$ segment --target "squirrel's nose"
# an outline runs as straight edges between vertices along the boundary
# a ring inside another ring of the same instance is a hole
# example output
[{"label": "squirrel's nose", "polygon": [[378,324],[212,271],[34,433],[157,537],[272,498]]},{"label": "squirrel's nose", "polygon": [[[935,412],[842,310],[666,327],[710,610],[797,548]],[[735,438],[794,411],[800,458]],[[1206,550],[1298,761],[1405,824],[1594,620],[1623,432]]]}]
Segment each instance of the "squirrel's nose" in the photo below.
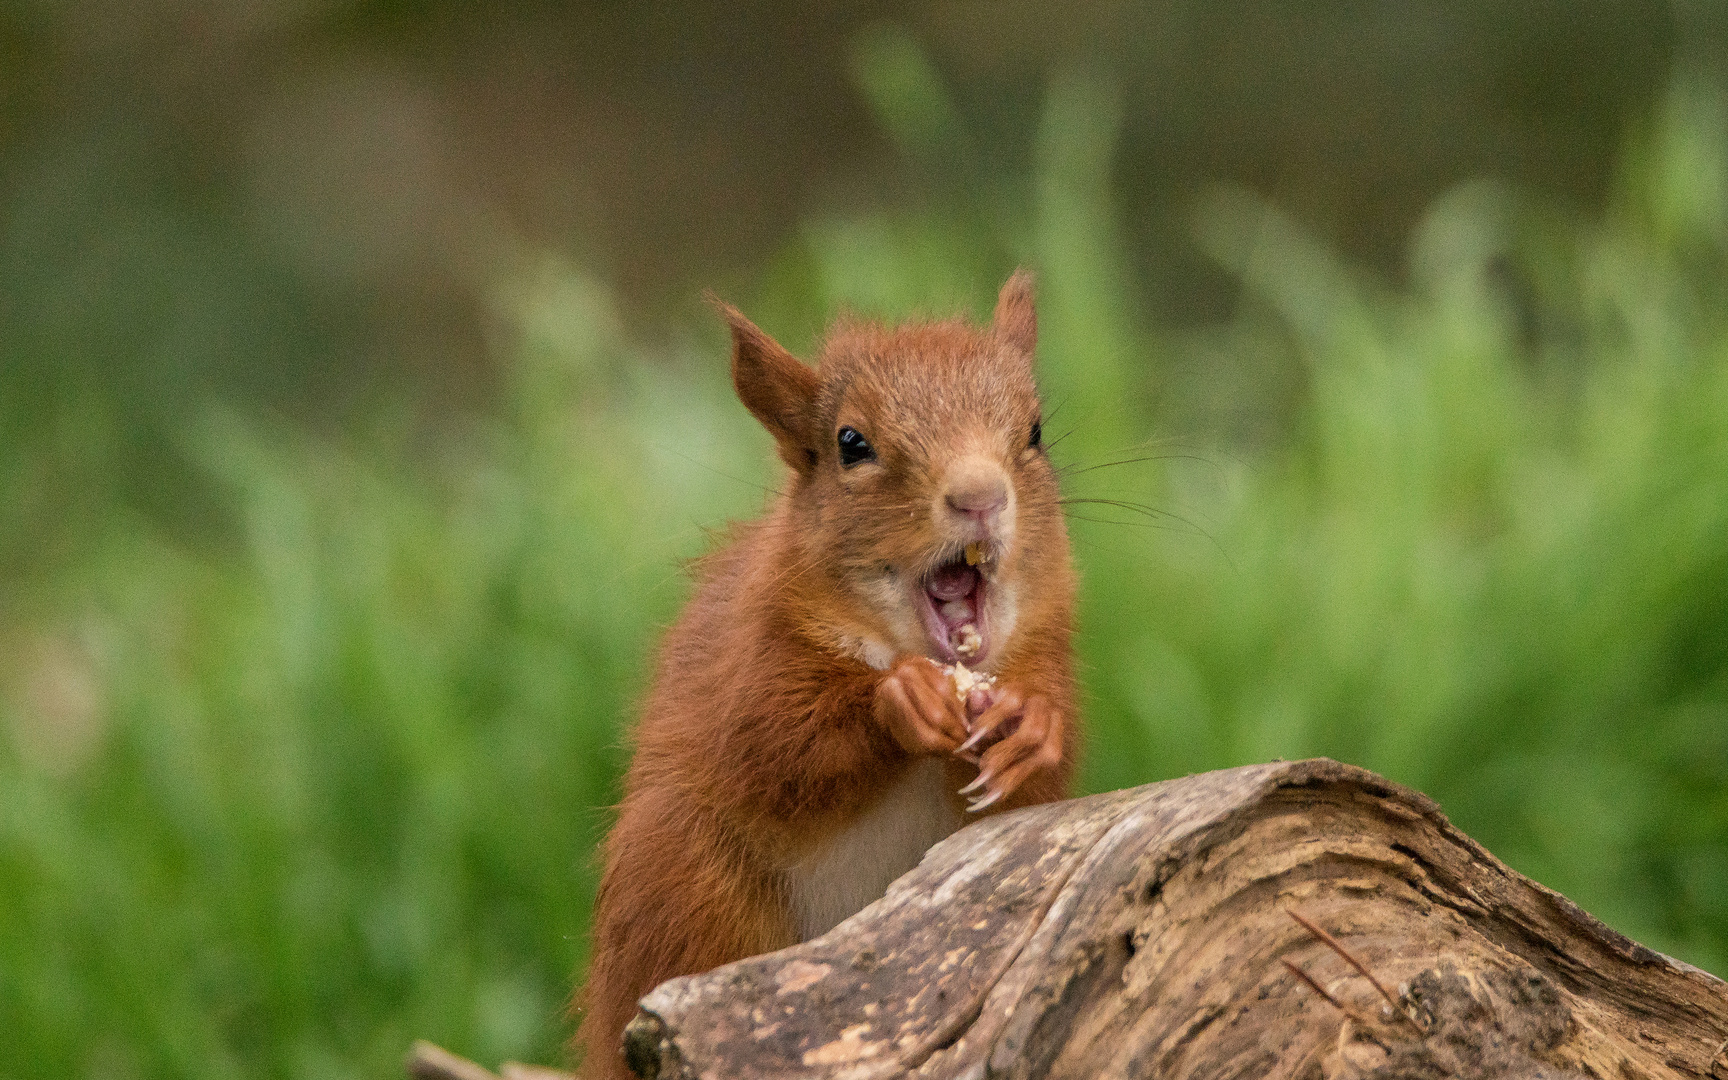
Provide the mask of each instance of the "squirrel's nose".
[{"label": "squirrel's nose", "polygon": [[994,463],[983,459],[972,458],[960,461],[950,470],[945,487],[944,500],[947,507],[954,512],[974,518],[982,522],[987,521],[1006,506],[1008,499],[1008,480],[1002,469]]}]

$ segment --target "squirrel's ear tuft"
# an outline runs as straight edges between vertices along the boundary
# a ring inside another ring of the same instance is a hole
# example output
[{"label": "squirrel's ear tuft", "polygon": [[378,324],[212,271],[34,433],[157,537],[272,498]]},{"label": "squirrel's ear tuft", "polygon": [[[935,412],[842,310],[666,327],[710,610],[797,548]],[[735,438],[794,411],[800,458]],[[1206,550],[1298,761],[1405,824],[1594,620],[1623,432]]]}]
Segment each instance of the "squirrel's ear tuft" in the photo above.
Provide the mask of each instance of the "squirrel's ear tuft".
[{"label": "squirrel's ear tuft", "polygon": [[818,375],[733,308],[709,293],[707,300],[729,324],[733,343],[731,368],[734,385],[740,400],[774,437],[781,457],[796,473],[807,474],[813,470],[817,459],[817,444],[814,437],[815,405],[819,386]]},{"label": "squirrel's ear tuft", "polygon": [[993,329],[997,336],[1022,352],[1030,360],[1036,341],[1036,316],[1033,297],[1033,278],[1031,272],[1019,267],[1001,288],[993,317]]}]

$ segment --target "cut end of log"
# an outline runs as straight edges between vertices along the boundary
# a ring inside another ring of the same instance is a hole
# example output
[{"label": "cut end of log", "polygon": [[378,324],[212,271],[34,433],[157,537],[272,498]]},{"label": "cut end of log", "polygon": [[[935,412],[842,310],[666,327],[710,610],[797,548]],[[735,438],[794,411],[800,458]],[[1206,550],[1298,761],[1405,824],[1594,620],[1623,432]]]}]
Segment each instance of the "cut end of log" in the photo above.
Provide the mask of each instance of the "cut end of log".
[{"label": "cut end of log", "polygon": [[623,1049],[626,1065],[636,1076],[649,1080],[656,1080],[664,1071],[667,1076],[675,1076],[679,1074],[680,1059],[666,1027],[659,1017],[647,1012],[639,1012],[624,1032]]}]

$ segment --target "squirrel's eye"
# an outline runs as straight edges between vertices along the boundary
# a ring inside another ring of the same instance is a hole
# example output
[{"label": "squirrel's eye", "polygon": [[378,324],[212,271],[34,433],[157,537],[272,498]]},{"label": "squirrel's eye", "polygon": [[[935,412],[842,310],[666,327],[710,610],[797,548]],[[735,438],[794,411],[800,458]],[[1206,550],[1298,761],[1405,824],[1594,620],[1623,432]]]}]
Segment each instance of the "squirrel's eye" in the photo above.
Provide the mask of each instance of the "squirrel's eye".
[{"label": "squirrel's eye", "polygon": [[875,453],[865,438],[852,427],[842,427],[839,431],[838,436],[841,464],[847,468],[861,462],[875,459]]},{"label": "squirrel's eye", "polygon": [[1042,439],[1041,420],[1035,419],[1032,424],[1028,444],[1028,448],[1035,448],[1041,445]]}]

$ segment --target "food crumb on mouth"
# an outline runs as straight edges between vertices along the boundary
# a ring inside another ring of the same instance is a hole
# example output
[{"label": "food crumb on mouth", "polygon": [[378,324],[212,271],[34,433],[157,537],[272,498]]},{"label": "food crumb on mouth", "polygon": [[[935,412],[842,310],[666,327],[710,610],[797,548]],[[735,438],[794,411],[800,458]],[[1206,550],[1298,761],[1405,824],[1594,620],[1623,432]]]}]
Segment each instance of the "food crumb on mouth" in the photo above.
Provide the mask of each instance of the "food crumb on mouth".
[{"label": "food crumb on mouth", "polygon": [[964,657],[969,657],[977,653],[982,645],[982,638],[974,624],[968,623],[960,628],[959,633],[960,640],[953,646],[955,652]]},{"label": "food crumb on mouth", "polygon": [[995,684],[997,677],[970,670],[962,662],[946,666],[943,670],[953,683],[958,698],[964,705],[974,689],[987,688]]}]

